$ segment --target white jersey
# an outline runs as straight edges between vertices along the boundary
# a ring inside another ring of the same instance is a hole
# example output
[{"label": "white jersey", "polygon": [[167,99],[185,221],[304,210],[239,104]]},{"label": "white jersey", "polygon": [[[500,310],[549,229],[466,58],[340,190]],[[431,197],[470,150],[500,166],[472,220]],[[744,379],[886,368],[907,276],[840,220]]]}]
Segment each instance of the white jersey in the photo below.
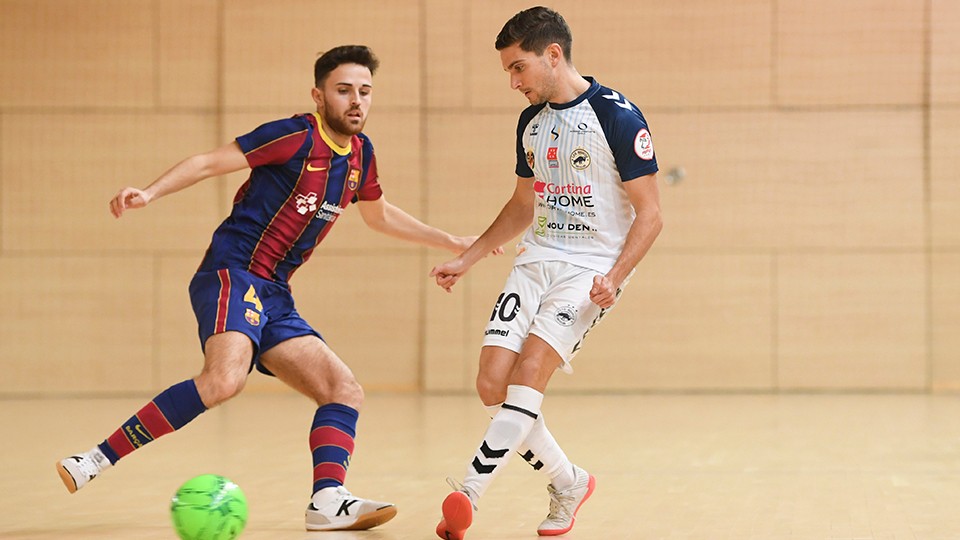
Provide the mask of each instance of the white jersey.
[{"label": "white jersey", "polygon": [[611,269],[622,250],[635,213],[622,183],[658,171],[649,128],[640,110],[619,93],[588,78],[590,88],[572,102],[560,105],[542,104],[529,107],[521,114],[517,134],[517,176],[527,178],[534,177],[535,205],[533,222],[518,245],[517,265],[546,260],[560,260],[605,274]]}]

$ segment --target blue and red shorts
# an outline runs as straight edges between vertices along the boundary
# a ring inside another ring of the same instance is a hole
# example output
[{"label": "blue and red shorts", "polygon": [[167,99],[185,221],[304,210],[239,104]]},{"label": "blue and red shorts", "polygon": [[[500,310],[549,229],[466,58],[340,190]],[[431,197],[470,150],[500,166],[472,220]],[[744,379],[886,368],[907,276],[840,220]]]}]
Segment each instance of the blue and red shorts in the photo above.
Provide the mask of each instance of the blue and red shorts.
[{"label": "blue and red shorts", "polygon": [[322,336],[301,318],[295,307],[293,298],[288,288],[275,282],[260,278],[246,271],[234,269],[221,269],[214,271],[202,271],[195,274],[189,286],[191,301],[198,323],[198,332],[202,349],[210,336],[229,331],[236,331],[248,336],[253,343],[254,351],[250,370],[254,365],[263,373],[272,374],[257,361],[261,353],[289,339],[306,335]]}]

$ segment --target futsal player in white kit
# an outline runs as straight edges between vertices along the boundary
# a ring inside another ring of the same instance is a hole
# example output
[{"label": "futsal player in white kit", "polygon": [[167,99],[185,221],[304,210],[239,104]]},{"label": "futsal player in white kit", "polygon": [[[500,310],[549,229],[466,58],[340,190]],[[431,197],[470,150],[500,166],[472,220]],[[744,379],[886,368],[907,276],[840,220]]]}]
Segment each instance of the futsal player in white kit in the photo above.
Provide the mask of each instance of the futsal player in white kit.
[{"label": "futsal player in white kit", "polygon": [[615,304],[634,269],[652,245],[662,227],[656,172],[658,168],[650,131],[640,110],[620,93],[579,74],[571,61],[571,31],[562,17],[549,8],[537,7],[519,12],[505,24],[495,43],[512,88],[521,91],[532,105],[521,113],[517,133],[516,191],[487,230],[465,253],[432,269],[438,285],[448,291],[483,255],[524,231],[514,267],[494,307],[481,349],[477,390],[492,419],[460,485],[442,503],[443,518],[435,531],[444,540],[463,539],[481,497],[514,451],[549,476],[550,510],[538,529],[540,535],[562,535],[572,529],[576,512],[595,489],[595,478],[569,460],[547,428],[540,410],[547,384],[556,369],[572,372],[570,363],[590,329],[599,322]]}]

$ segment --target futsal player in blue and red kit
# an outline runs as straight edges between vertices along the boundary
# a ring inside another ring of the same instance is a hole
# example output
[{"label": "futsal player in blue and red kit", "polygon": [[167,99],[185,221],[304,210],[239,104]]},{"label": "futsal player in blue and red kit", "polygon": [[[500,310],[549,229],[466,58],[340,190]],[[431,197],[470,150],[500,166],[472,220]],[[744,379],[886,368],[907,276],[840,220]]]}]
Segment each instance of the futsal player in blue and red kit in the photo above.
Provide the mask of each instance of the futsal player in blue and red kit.
[{"label": "futsal player in blue and red kit", "polygon": [[110,201],[111,212],[118,218],[128,209],[141,208],[155,200],[209,178],[251,167],[250,177],[237,192],[231,214],[218,228],[189,289],[205,359],[201,373],[162,392],[89,452],[71,456],[57,463],[58,472],[71,494],[128,454],[159,437],[181,428],[206,410],[239,394],[252,368],[274,376],[318,403],[309,438],[313,459],[313,494],[306,512],[306,530],[367,529],[386,522],[397,513],[393,504],[357,498],[343,487],[364,392],[351,371],[296,310],[287,281],[331,230],[345,208],[355,202],[365,223],[373,229],[398,238],[460,254],[475,238],[454,236],[424,224],[386,201],[379,183],[375,156],[370,139],[361,132],[372,100],[372,76],[380,62],[366,46],[340,46],[325,53],[315,63],[315,88],[311,89],[317,112],[267,123],[221,147],[180,162],[144,189],[126,187]]}]

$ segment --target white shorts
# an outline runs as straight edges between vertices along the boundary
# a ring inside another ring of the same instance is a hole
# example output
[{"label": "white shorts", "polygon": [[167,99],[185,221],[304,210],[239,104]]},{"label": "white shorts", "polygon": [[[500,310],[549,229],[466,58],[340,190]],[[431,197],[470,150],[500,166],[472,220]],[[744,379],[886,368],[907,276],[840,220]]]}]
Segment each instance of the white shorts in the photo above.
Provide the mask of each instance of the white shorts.
[{"label": "white shorts", "polygon": [[[570,362],[580,349],[586,336],[616,304],[604,310],[589,299],[594,277],[600,274],[596,271],[559,261],[541,261],[515,266],[508,277],[502,293],[498,298],[484,333],[483,346],[497,346],[519,353],[529,334],[538,336],[554,348],[563,360],[561,369],[569,374],[573,371]],[[617,300],[629,280],[629,276],[616,292]]]}]

